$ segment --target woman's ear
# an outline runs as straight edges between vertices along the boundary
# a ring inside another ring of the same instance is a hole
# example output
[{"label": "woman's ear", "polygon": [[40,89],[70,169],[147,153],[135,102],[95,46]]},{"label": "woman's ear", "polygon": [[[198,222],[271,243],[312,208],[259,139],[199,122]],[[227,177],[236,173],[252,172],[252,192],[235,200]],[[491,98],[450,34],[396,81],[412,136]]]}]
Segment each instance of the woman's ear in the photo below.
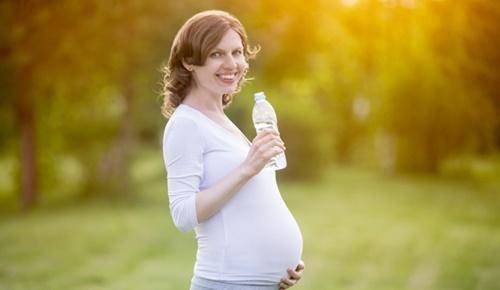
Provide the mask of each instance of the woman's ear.
[{"label": "woman's ear", "polygon": [[182,60],[182,64],[185,69],[191,72],[193,71],[193,65],[189,64],[184,60]]}]

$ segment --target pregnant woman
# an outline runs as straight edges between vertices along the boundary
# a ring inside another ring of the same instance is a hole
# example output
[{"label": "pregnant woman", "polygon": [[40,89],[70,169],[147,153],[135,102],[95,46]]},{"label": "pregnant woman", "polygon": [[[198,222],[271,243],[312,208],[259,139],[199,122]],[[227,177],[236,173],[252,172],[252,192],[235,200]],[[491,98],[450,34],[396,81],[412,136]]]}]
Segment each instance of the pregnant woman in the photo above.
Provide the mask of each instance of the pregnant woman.
[{"label": "pregnant woman", "polygon": [[245,290],[284,289],[294,285],[303,275],[304,265],[301,260],[302,248],[302,237],[299,227],[282,198],[277,185],[275,171],[263,168],[270,159],[286,149],[278,133],[270,130],[259,132],[251,143],[224,113],[224,109],[240,89],[248,68],[248,60],[255,56],[257,49],[251,49],[244,28],[234,16],[222,11],[211,10],[196,14],[183,25],[174,39],[168,64],[165,70],[163,114],[169,119],[164,132],[163,153],[168,175],[168,190],[170,209],[174,224],[182,231],[195,230],[198,248],[190,290],[222,289],[227,290],[241,289]]}]

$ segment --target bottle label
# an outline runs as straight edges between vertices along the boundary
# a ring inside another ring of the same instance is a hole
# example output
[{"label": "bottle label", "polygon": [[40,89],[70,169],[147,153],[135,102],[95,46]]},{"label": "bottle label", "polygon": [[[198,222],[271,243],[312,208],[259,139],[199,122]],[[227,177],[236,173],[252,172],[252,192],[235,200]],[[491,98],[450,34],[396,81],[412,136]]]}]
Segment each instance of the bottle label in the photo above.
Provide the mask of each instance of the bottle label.
[{"label": "bottle label", "polygon": [[277,131],[277,127],[275,123],[271,121],[266,121],[264,122],[259,122],[255,123],[255,127],[257,132],[263,131],[263,130],[267,129],[271,129]]}]

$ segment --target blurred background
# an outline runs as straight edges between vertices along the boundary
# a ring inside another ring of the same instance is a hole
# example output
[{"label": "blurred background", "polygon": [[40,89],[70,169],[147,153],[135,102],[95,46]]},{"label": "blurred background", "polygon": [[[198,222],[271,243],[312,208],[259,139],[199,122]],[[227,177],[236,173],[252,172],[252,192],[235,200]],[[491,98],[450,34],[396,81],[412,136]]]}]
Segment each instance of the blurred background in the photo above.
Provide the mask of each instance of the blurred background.
[{"label": "blurred background", "polygon": [[306,274],[296,289],[500,289],[500,2],[493,0],[386,0],[164,1],[142,0],[102,1],[0,1],[0,289],[188,289],[196,250],[194,234],[182,234],[174,228],[169,215],[165,173],[160,145],[166,119],[160,114],[162,68],[167,61],[173,37],[182,24],[195,13],[208,9],[223,9],[237,16],[246,28],[252,45],[260,45],[262,50],[250,64],[250,80],[225,111],[251,140],[256,134],[250,119],[254,92],[264,91],[277,111],[280,130],[287,147],[288,168],[277,173],[281,192],[303,231]]}]

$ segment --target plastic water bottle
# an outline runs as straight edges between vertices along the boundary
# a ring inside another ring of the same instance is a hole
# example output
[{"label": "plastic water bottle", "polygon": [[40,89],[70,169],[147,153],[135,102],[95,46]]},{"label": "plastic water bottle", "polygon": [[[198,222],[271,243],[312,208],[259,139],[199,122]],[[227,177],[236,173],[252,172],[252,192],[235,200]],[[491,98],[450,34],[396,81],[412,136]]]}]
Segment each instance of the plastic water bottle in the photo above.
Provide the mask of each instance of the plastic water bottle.
[{"label": "plastic water bottle", "polygon": [[[275,111],[271,104],[266,100],[266,96],[263,92],[259,92],[254,94],[255,103],[253,109],[252,116],[254,125],[256,129],[257,133],[265,129],[272,129],[278,132],[277,119]],[[269,162],[265,167],[266,168],[274,170],[279,170],[285,168],[287,165],[285,153],[283,152],[272,158]]]}]

